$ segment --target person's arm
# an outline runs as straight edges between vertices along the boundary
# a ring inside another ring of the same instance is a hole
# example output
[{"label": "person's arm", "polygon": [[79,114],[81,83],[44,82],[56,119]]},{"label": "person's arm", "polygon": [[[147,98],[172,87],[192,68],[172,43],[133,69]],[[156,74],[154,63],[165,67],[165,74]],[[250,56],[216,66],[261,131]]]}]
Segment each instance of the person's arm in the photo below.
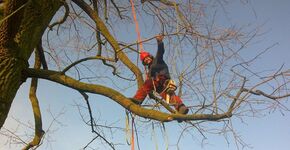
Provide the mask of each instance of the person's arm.
[{"label": "person's arm", "polygon": [[158,46],[158,51],[157,49],[156,57],[154,57],[158,60],[156,61],[159,62],[163,60],[163,56],[165,51],[163,41],[163,35],[157,35],[156,38]]}]

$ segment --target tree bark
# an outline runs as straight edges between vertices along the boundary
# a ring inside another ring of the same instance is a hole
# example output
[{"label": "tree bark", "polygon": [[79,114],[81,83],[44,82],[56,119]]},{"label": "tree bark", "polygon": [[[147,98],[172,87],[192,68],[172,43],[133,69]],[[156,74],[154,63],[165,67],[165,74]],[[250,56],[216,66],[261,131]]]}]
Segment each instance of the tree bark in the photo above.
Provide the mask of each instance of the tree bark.
[{"label": "tree bark", "polygon": [[[0,86],[1,84],[0,91],[0,127],[2,127],[9,111],[12,102],[14,98],[16,93],[20,86],[22,82],[21,79],[21,71],[25,68],[26,64],[16,58],[6,57],[1,54],[0,55]],[[3,49],[0,49],[1,53]]]},{"label": "tree bark", "polygon": [[52,18],[60,7],[61,4],[59,0],[11,0],[5,1],[4,10],[4,19],[0,26],[0,127],[1,129],[6,119],[12,103],[15,96],[20,86],[25,80],[25,74],[21,71],[29,67],[28,60],[37,44],[41,38],[44,32]]}]

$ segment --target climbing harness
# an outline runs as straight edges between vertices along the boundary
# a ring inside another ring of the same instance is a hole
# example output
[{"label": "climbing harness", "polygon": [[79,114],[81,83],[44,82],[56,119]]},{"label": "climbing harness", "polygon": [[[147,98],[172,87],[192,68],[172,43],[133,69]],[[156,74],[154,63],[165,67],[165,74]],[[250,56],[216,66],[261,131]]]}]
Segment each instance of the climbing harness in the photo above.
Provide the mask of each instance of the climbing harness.
[{"label": "climbing harness", "polygon": [[[170,79],[167,79],[164,83],[163,87],[165,87],[162,92],[159,93],[164,93],[166,94],[166,98],[165,99],[168,104],[170,103],[171,96],[173,95],[177,88],[177,87],[174,80]],[[158,97],[159,94],[158,93],[156,90],[156,86],[153,79],[151,79],[153,84],[154,90],[153,94]]]},{"label": "climbing harness", "polygon": [[167,80],[167,82],[166,80],[164,84],[166,84],[162,86],[166,87],[164,89],[165,94],[166,92],[166,99],[165,99],[168,104],[169,104],[171,96],[173,95],[177,88],[174,80],[170,79]]}]

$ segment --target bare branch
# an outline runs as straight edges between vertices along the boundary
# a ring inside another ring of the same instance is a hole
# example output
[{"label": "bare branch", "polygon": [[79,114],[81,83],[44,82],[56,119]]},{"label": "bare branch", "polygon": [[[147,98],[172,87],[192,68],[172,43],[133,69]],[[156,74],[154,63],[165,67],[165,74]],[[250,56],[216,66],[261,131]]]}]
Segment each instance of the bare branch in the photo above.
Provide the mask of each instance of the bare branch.
[{"label": "bare branch", "polygon": [[[91,132],[92,132],[98,136],[95,138],[90,142],[88,143],[90,143],[98,137],[99,137],[103,140],[114,150],[115,150],[114,145],[110,142],[103,136],[95,130],[94,125],[95,127],[94,123],[94,119],[92,115],[92,112],[91,107],[89,101],[89,97],[85,92],[79,91],[80,93],[83,97],[86,102],[86,106],[87,105],[90,118],[90,120]],[[87,144],[86,148],[88,146]]]},{"label": "bare branch", "polygon": [[[44,134],[44,132],[42,128],[42,120],[41,113],[37,96],[36,97],[37,85],[38,79],[36,78],[32,78],[30,89],[29,96],[31,103],[33,111],[35,124],[35,134],[33,140],[23,148],[23,150],[27,150],[33,147],[38,146]],[[34,68],[36,69],[40,69],[41,65],[41,58],[39,57],[40,55],[38,50],[35,50],[35,63]]]},{"label": "bare branch", "polygon": [[119,8],[114,1],[115,0],[110,0],[114,7],[117,11],[120,18],[123,19],[122,14],[121,16],[121,12]]},{"label": "bare branch", "polygon": [[115,59],[102,57],[103,56],[92,56],[94,57],[89,57],[78,60],[72,63],[64,69],[63,69],[62,73],[65,73],[66,72],[73,67],[78,64],[85,61],[92,60],[97,60],[95,59],[101,60],[105,60],[113,62],[115,62]]},{"label": "bare branch", "polygon": [[[142,74],[138,67],[130,61],[128,57],[122,52],[118,52],[119,48],[119,44],[111,34],[103,22],[99,17],[97,13],[91,9],[92,8],[83,1],[79,0],[73,0],[74,4],[75,3],[87,13],[90,18],[94,21],[95,21],[96,25],[97,28],[110,44],[115,52],[115,60],[117,60],[119,58],[136,76],[138,84],[138,87],[140,87],[143,83],[144,82],[142,76]],[[118,58],[117,57],[118,55]]]},{"label": "bare branch", "polygon": [[65,14],[64,14],[63,18],[62,18],[56,22],[55,22],[50,25],[48,25],[48,27],[51,31],[54,26],[63,24],[66,20],[69,15],[69,7],[67,3],[66,4],[65,0],[59,0],[61,1],[63,6],[64,6],[65,10]]},{"label": "bare branch", "polygon": [[42,45],[42,40],[40,40],[38,44],[36,49],[38,52],[39,57],[42,65],[43,67],[43,69],[48,70],[48,66],[45,58],[44,51]]}]

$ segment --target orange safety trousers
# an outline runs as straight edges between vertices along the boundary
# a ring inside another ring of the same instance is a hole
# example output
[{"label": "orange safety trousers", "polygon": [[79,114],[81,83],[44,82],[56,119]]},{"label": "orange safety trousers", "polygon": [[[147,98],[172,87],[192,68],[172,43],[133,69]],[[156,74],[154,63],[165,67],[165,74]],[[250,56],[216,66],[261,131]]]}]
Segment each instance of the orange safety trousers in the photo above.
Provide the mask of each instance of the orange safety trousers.
[{"label": "orange safety trousers", "polygon": [[[165,101],[166,98],[166,92],[162,90],[164,89],[166,85],[164,85],[165,81],[167,80],[165,77],[161,76],[159,76],[158,79],[146,79],[143,85],[137,91],[134,97],[133,98],[141,103],[143,102],[146,97],[151,91],[156,90]],[[174,104],[175,109],[178,110],[179,106],[183,105],[183,102],[180,97],[173,93],[170,98],[169,102],[170,104]]]}]

